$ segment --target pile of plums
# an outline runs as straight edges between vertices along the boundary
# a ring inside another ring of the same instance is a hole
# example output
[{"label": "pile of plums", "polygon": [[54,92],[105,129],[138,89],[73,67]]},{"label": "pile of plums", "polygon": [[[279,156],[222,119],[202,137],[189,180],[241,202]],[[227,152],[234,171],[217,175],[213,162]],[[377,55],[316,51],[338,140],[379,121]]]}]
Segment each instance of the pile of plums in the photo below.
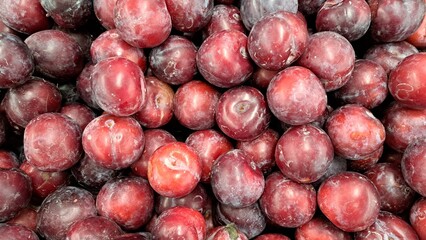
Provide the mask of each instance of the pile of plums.
[{"label": "pile of plums", "polygon": [[138,240],[142,239],[229,240],[255,239],[260,240],[371,240],[375,239],[426,240],[426,52],[426,0],[55,0],[0,0],[0,239],[27,240]]}]

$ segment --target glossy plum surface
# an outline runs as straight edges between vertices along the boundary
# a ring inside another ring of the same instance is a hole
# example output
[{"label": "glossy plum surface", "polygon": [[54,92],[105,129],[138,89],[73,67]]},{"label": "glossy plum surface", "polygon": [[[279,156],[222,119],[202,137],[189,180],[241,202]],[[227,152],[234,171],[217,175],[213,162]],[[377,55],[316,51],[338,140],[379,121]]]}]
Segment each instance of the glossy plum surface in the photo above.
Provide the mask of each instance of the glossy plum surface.
[{"label": "glossy plum surface", "polygon": [[104,217],[96,216],[92,216],[94,217],[89,217],[78,221],[71,225],[68,230],[66,236],[65,240],[73,240],[88,239],[97,240],[112,239],[116,236],[121,235],[123,232],[117,224],[111,220]]},{"label": "glossy plum surface", "polygon": [[[196,61],[198,69],[202,76],[209,82],[217,87],[228,88],[238,85],[246,81],[253,72],[253,65],[247,50],[247,36],[243,33],[237,30],[225,30],[216,33],[208,37],[201,45],[197,52]],[[223,70],[225,66],[226,71]]]},{"label": "glossy plum surface", "polygon": [[379,193],[380,197],[380,207],[382,211],[386,211],[398,214],[406,210],[411,206],[415,199],[416,195],[415,191],[408,186],[403,177],[400,167],[391,163],[378,163],[370,168],[365,172],[365,176],[369,178],[373,183],[376,187]]},{"label": "glossy plum surface", "polygon": [[368,178],[361,174],[353,172],[342,172],[334,175],[325,180],[319,188],[317,197],[318,205],[321,211],[334,225],[343,230],[349,232],[355,232],[364,230],[374,223],[378,216],[380,207],[379,193],[374,185]]},{"label": "glossy plum surface", "polygon": [[298,60],[298,64],[311,70],[321,81],[326,91],[336,90],[344,85],[348,82],[353,70],[355,61],[355,53],[353,48],[349,41],[341,35],[337,33],[329,31],[318,32],[311,35],[308,42],[306,50]]},{"label": "glossy plum surface", "polygon": [[377,63],[370,60],[361,59],[355,61],[354,69],[348,82],[334,93],[336,97],[346,104],[359,104],[369,109],[379,106],[386,98],[388,94],[387,81],[387,75],[382,66]]},{"label": "glossy plum surface", "polygon": [[45,30],[34,33],[24,40],[34,57],[36,71],[47,77],[52,78],[59,82],[68,81],[78,76],[84,67],[84,57],[82,49],[76,41],[68,34],[59,30],[48,29],[50,30]]},{"label": "glossy plum surface", "polygon": [[182,32],[195,32],[199,30],[205,26],[209,21],[211,19],[213,6],[213,0],[204,0],[194,1],[190,2],[182,0],[165,0],[167,7],[167,9],[170,14],[171,19],[173,28],[174,28]]},{"label": "glossy plum surface", "polygon": [[93,1],[89,0],[72,1],[60,0],[40,0],[40,4],[46,12],[48,16],[52,18],[58,26],[65,28],[75,29],[80,27],[86,23],[93,12]]},{"label": "glossy plum surface", "polygon": [[47,29],[51,27],[51,22],[46,15],[46,13],[42,7],[39,0],[27,0],[21,1],[9,0],[5,0],[0,2],[0,17],[2,21],[8,26],[14,30],[27,34],[31,34],[39,31]]},{"label": "glossy plum surface", "polygon": [[411,108],[424,109],[426,108],[426,98],[423,93],[426,89],[426,84],[421,80],[426,73],[423,67],[421,67],[426,60],[426,53],[418,53],[407,57],[399,63],[397,67],[392,71],[389,77],[388,85],[390,93],[394,98],[398,102],[406,106]]},{"label": "glossy plum surface", "polygon": [[119,57],[114,58],[107,58],[95,64],[90,77],[93,97],[101,109],[109,113],[119,116],[129,116],[141,110],[141,109],[146,101],[146,84],[144,75],[140,67],[135,63],[125,58]]},{"label": "glossy plum surface", "polygon": [[371,20],[371,11],[368,3],[364,0],[328,0],[323,3],[322,7],[318,10],[316,18],[316,27],[317,31],[333,31],[339,33],[350,41],[354,41],[359,39],[366,33],[370,26]]},{"label": "glossy plum surface", "polygon": [[172,26],[171,18],[164,0],[117,0],[113,11],[114,15],[114,24],[120,35],[123,39],[131,45],[140,48],[151,48],[159,45],[164,42],[171,32]]},{"label": "glossy plum surface", "polygon": [[426,166],[426,139],[421,139],[423,140],[416,141],[412,143],[408,146],[404,152],[401,162],[401,168],[404,179],[408,184],[408,185],[422,196],[426,196],[426,182],[425,177],[423,173]]},{"label": "glossy plum surface", "polygon": [[82,145],[85,153],[100,165],[106,168],[116,170],[128,167],[141,156],[145,142],[145,139],[142,128],[136,120],[130,117],[120,117],[108,114],[104,114],[92,120],[83,131],[82,140]]},{"label": "glossy plum surface", "polygon": [[217,200],[223,204],[238,208],[241,207],[246,207],[252,205],[260,198],[265,187],[265,180],[261,170],[257,168],[255,164],[251,159],[249,155],[242,150],[235,149],[228,152],[219,157],[214,163],[212,167],[211,178],[211,184],[213,192]]},{"label": "glossy plum surface", "polygon": [[0,88],[6,88],[15,87],[22,84],[27,81],[29,77],[33,72],[35,68],[33,57],[28,47],[20,38],[15,35],[6,33],[0,33],[0,60],[1,58],[0,67]]},{"label": "glossy plum surface", "polygon": [[191,41],[184,37],[176,35],[171,35],[160,45],[152,49],[149,55],[150,66],[154,75],[164,82],[174,85],[179,85],[188,82],[193,79],[193,78],[197,72],[196,60],[197,48]]},{"label": "glossy plum surface", "polygon": [[[81,145],[81,137],[82,135],[80,127],[71,119],[60,113],[44,113],[31,120],[25,129],[24,134],[24,150],[27,161],[42,171],[62,171],[70,168],[79,161],[83,153],[83,149]],[[58,129],[62,134],[60,135],[57,134]]]},{"label": "glossy plum surface", "polygon": [[203,130],[211,128],[215,125],[215,116],[220,96],[221,96],[220,92],[211,85],[203,81],[193,80],[182,85],[178,88],[174,96],[173,103],[173,113],[180,124],[192,130]]},{"label": "glossy plum surface", "polygon": [[151,217],[154,207],[154,194],[147,180],[139,177],[129,177],[125,178],[119,178],[108,181],[101,189],[96,198],[96,207],[99,214],[114,221],[125,229],[135,230],[147,223]]},{"label": "glossy plum surface", "polygon": [[352,104],[348,104],[337,109],[332,112],[325,125],[325,129],[329,136],[334,146],[336,154],[348,159],[356,160],[368,155],[377,150],[383,145],[385,138],[385,130],[383,124],[367,109],[361,106]]},{"label": "glossy plum surface", "polygon": [[270,70],[278,71],[290,65],[298,59],[304,53],[308,40],[308,30],[305,21],[297,14],[285,11],[278,11],[259,20],[253,27],[248,37],[248,51],[253,61],[260,67]]},{"label": "glossy plum surface", "polygon": [[77,187],[67,186],[57,190],[48,196],[43,202],[40,207],[37,223],[37,230],[39,234],[47,239],[56,240],[60,240],[65,239],[68,229],[73,223],[86,218],[96,216],[97,211],[96,210],[94,196],[86,190]]},{"label": "glossy plum surface", "polygon": [[287,124],[296,125],[302,125],[312,122],[320,117],[326,109],[327,103],[327,96],[325,90],[317,76],[307,68],[298,66],[293,66],[283,70],[273,77],[267,89],[266,95],[269,107],[272,113],[281,121]]},{"label": "glossy plum surface", "polygon": [[242,86],[238,87],[232,88],[222,94],[219,99],[216,109],[216,123],[223,133],[233,139],[241,141],[246,141],[254,139],[264,132],[269,126],[271,116],[264,96],[260,91],[255,88],[247,86]]},{"label": "glossy plum surface", "polygon": [[308,184],[301,184],[293,181],[287,178],[280,172],[274,172],[267,177],[265,189],[263,194],[259,201],[260,207],[267,218],[273,222],[273,223],[282,227],[293,228],[298,227],[310,221],[315,214],[316,206],[316,192],[312,185]]},{"label": "glossy plum surface", "polygon": [[15,169],[0,169],[0,182],[3,187],[0,191],[0,221],[3,222],[10,219],[16,215],[21,210],[28,206],[32,195],[31,179],[24,173]]},{"label": "glossy plum surface", "polygon": [[399,152],[403,152],[410,143],[425,137],[425,133],[426,126],[425,122],[426,118],[426,110],[408,108],[398,103],[394,103],[388,107],[382,120],[384,126],[386,130],[386,138],[385,143],[393,149]]},{"label": "glossy plum surface", "polygon": [[58,88],[53,84],[37,77],[32,77],[25,83],[15,88],[9,89],[2,101],[1,105],[5,112],[6,116],[11,123],[19,128],[24,128],[34,118],[41,114],[49,112],[58,112],[61,107],[62,96]]},{"label": "glossy plum surface", "polygon": [[90,47],[90,51],[91,59],[94,64],[107,58],[116,57],[122,57],[127,59],[135,63],[140,67],[142,71],[145,71],[147,67],[147,58],[144,53],[143,49],[138,48],[131,45],[124,41],[116,29],[112,29],[104,32],[96,38],[93,42]]},{"label": "glossy plum surface", "polygon": [[294,181],[302,183],[311,183],[318,180],[323,175],[324,175],[334,158],[334,149],[331,141],[327,134],[322,129],[309,125],[301,125],[289,128],[280,138],[277,143],[275,150],[275,160],[278,167],[284,175]]},{"label": "glossy plum surface", "polygon": [[166,197],[182,197],[190,193],[197,185],[201,177],[201,163],[197,154],[193,148],[182,142],[171,142],[165,144],[154,151],[149,159],[148,166],[148,173],[147,173],[149,182],[152,188],[159,194]]},{"label": "glossy plum surface", "polygon": [[404,0],[367,0],[368,4],[370,5],[371,13],[371,35],[376,41],[383,42],[394,42],[401,41],[409,37],[420,25],[423,19],[425,12],[425,7],[424,0],[414,0],[410,1]]}]

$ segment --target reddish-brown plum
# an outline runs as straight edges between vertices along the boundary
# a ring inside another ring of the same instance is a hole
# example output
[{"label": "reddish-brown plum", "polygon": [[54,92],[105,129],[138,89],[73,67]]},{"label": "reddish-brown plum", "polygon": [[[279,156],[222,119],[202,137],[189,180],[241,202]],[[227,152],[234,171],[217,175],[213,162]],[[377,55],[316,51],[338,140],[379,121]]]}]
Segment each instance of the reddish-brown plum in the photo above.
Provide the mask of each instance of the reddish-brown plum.
[{"label": "reddish-brown plum", "polygon": [[43,30],[50,28],[51,24],[49,19],[41,5],[39,0],[24,0],[20,1],[12,0],[5,0],[0,2],[0,17],[2,22],[9,27],[15,30],[27,34],[31,34]]},{"label": "reddish-brown plum", "polygon": [[250,141],[238,141],[236,147],[236,148],[244,151],[251,156],[252,160],[255,162],[256,166],[260,169],[265,173],[270,171],[275,165],[275,158],[274,154],[276,145],[279,138],[278,132],[272,129],[268,129],[258,137]]},{"label": "reddish-brown plum", "polygon": [[8,88],[15,87],[24,83],[28,80],[29,76],[31,76],[35,68],[33,57],[27,45],[17,36],[12,34],[6,33],[0,33],[0,88]]},{"label": "reddish-brown plum", "polygon": [[83,132],[82,141],[83,149],[86,154],[100,165],[106,168],[115,170],[127,168],[141,156],[145,142],[144,134],[141,126],[136,120],[130,117],[120,117],[108,114],[104,114],[91,121],[86,127]]},{"label": "reddish-brown plum", "polygon": [[78,221],[71,225],[67,231],[65,240],[78,240],[83,239],[100,240],[111,239],[122,234],[123,232],[119,226],[114,222],[104,217],[98,216],[93,216]]},{"label": "reddish-brown plum", "polygon": [[315,121],[317,119],[323,114],[327,106],[327,96],[324,88],[316,75],[306,67],[294,66],[285,69],[278,73],[271,81],[267,89],[266,95],[270,110],[279,120],[285,123],[293,125],[300,125]]},{"label": "reddish-brown plum", "polygon": [[240,87],[235,87],[228,90],[221,95],[216,110],[216,122],[222,132],[231,138],[240,141],[249,141],[261,135],[269,126],[271,116],[264,96],[260,91],[253,87],[245,86],[238,86]]},{"label": "reddish-brown plum", "polygon": [[153,152],[148,163],[148,179],[151,186],[158,194],[167,197],[173,197],[175,198],[182,197],[190,193],[197,185],[201,177],[201,162],[197,154],[193,148],[182,142],[172,142],[163,145]]},{"label": "reddish-brown plum", "polygon": [[118,175],[117,171],[106,168],[100,165],[94,160],[90,158],[86,153],[85,156],[75,165],[71,168],[71,172],[76,181],[81,185],[89,189],[99,190],[106,182],[114,178]]},{"label": "reddish-brown plum", "polygon": [[249,238],[239,229],[233,224],[232,223],[225,226],[218,226],[214,228],[208,232],[206,240],[248,240]]},{"label": "reddish-brown plum", "polygon": [[355,233],[354,240],[365,240],[388,239],[412,239],[414,240],[419,238],[412,226],[411,226],[405,221],[401,218],[388,212],[380,212],[378,217],[374,224],[362,231]]},{"label": "reddish-brown plum", "polygon": [[201,176],[201,181],[204,182],[209,183],[210,181],[211,170],[213,165],[217,158],[229,151],[233,149],[232,143],[222,133],[212,129],[207,130],[202,130],[196,131],[190,134],[187,138],[185,142],[188,146],[192,147],[197,153],[200,159],[202,169]]},{"label": "reddish-brown plum", "polygon": [[334,94],[336,98],[347,104],[358,104],[370,109],[374,108],[381,104],[386,98],[388,93],[387,82],[387,75],[382,66],[377,63],[370,60],[361,59],[355,61],[355,66],[349,81],[342,87],[337,90]]},{"label": "reddish-brown plum", "polygon": [[20,163],[15,153],[8,151],[4,150],[0,150],[0,169],[7,169],[18,168],[20,164]]},{"label": "reddish-brown plum", "polygon": [[125,229],[133,230],[137,229],[147,223],[151,217],[154,207],[154,194],[147,180],[139,177],[130,177],[126,178],[115,179],[108,182],[102,187],[96,199],[96,207],[100,215],[109,218],[117,223]]},{"label": "reddish-brown plum", "polygon": [[213,164],[211,172],[211,184],[213,192],[217,200],[223,204],[237,208],[246,207],[252,205],[260,198],[265,187],[265,180],[261,170],[257,168],[250,156],[242,150],[236,149],[227,152],[219,157]]},{"label": "reddish-brown plum", "polygon": [[167,7],[167,9],[170,14],[171,19],[173,28],[179,31],[184,32],[195,32],[199,30],[205,26],[209,21],[211,19],[213,6],[214,6],[213,0],[202,0],[194,1],[170,0],[165,0]]},{"label": "reddish-brown plum", "polygon": [[426,53],[418,53],[407,57],[398,64],[395,68],[390,74],[388,82],[389,91],[396,101],[406,106],[411,108],[426,109],[426,96],[423,94],[426,90],[426,84],[423,80],[426,75],[426,71],[423,67],[426,62]]},{"label": "reddish-brown plum", "polygon": [[117,0],[93,0],[93,7],[94,13],[102,26],[107,29],[113,29],[115,28],[114,19],[114,8]]},{"label": "reddish-brown plum", "polygon": [[32,190],[32,196],[37,198],[42,199],[46,198],[49,194],[60,188],[69,184],[69,174],[63,171],[51,172],[42,171],[37,168],[26,161],[19,166],[22,171],[28,175],[31,180]]},{"label": "reddish-brown plum", "polygon": [[188,82],[193,79],[194,76],[197,72],[196,59],[197,49],[195,45],[185,37],[176,35],[171,35],[160,45],[152,49],[149,55],[150,67],[154,75],[166,83],[174,85],[179,85]]},{"label": "reddish-brown plum", "polygon": [[294,181],[302,183],[311,183],[318,180],[326,172],[334,157],[334,152],[333,145],[329,137],[323,130],[312,125],[298,125],[290,128],[281,136],[276,145],[275,152],[275,160],[278,167],[284,175]]},{"label": "reddish-brown plum", "polygon": [[273,78],[278,72],[278,71],[267,70],[262,68],[258,67],[254,72],[250,80],[251,85],[259,89],[267,89],[268,86]]},{"label": "reddish-brown plum", "polygon": [[245,28],[242,22],[240,14],[240,10],[236,6],[230,5],[219,4],[214,6],[211,18],[210,20],[203,30],[204,35],[202,36],[207,37],[223,30],[229,30],[231,29],[243,32],[245,32]]},{"label": "reddish-brown plum", "polygon": [[407,41],[412,44],[416,47],[422,49],[424,49],[426,46],[426,14],[425,16],[422,21],[422,22],[415,32],[409,36],[406,40]]},{"label": "reddish-brown plum", "polygon": [[267,218],[273,223],[282,227],[293,228],[301,226],[311,220],[314,215],[316,208],[316,192],[312,185],[308,184],[303,184],[295,182],[287,178],[281,172],[275,172],[266,177],[266,183],[265,190],[259,202],[260,203],[260,207]]},{"label": "reddish-brown plum", "polygon": [[132,164],[131,167],[132,173],[138,176],[140,176],[146,179],[147,177],[148,165],[149,159],[155,150],[167,143],[176,142],[176,138],[171,134],[165,130],[161,129],[151,129],[144,131],[145,145],[141,157]]},{"label": "reddish-brown plum", "polygon": [[164,42],[171,32],[172,26],[171,18],[164,0],[117,0],[114,9],[114,24],[120,35],[123,39],[131,45],[140,48],[151,48],[159,45]]},{"label": "reddish-brown plum", "polygon": [[266,226],[266,219],[261,210],[258,203],[242,208],[236,208],[218,203],[216,207],[215,217],[217,222],[221,225],[235,224],[236,227],[242,232],[250,239],[254,238],[263,232]]},{"label": "reddish-brown plum", "polygon": [[203,216],[197,211],[191,208],[178,206],[169,209],[160,214],[156,220],[154,227],[152,231],[153,239],[163,240],[170,239],[185,239],[202,240],[206,238],[206,224]]},{"label": "reddish-brown plum", "polygon": [[421,23],[425,14],[425,7],[424,0],[367,0],[368,3],[371,9],[371,16],[372,16],[370,29],[371,35],[376,41],[383,42],[394,42],[401,41],[409,37],[413,33],[414,33]]},{"label": "reddish-brown plum", "polygon": [[401,61],[405,58],[411,55],[419,52],[417,48],[405,41],[400,42],[394,42],[374,45],[368,48],[364,56],[365,59],[371,60],[381,65],[385,70],[388,75],[399,63]]},{"label": "reddish-brown plum", "polygon": [[34,57],[36,71],[50,78],[52,78],[58,81],[65,81],[73,79],[78,76],[84,67],[84,56],[81,48],[77,42],[69,35],[59,30],[45,30],[34,33],[27,38],[26,37],[25,42],[31,51]]},{"label": "reddish-brown plum", "polygon": [[28,205],[30,201],[32,194],[31,179],[24,173],[18,170],[14,169],[0,169],[0,184],[2,187],[0,190],[0,222],[3,222],[12,218]]},{"label": "reddish-brown plum", "polygon": [[411,225],[415,230],[417,233],[420,239],[425,239],[426,237],[426,228],[424,227],[426,223],[426,198],[421,198],[413,204],[410,210],[409,220],[410,220]]},{"label": "reddish-brown plum", "polygon": [[202,214],[204,214],[208,208],[208,204],[210,204],[210,198],[204,186],[200,184],[198,184],[193,191],[186,195],[180,198],[173,198],[165,197],[160,195],[156,200],[155,205],[156,214],[160,214],[168,209],[178,206],[188,207],[198,211]]},{"label": "reddish-brown plum", "polygon": [[14,225],[22,225],[35,232],[36,231],[37,219],[38,214],[37,210],[30,206],[28,206],[20,211],[12,218],[6,222],[6,223]]},{"label": "reddish-brown plum", "polygon": [[[73,120],[62,114],[58,113],[44,113],[31,120],[25,129],[24,134],[24,150],[27,161],[42,171],[62,171],[71,167],[80,160],[83,152],[81,144],[81,131],[79,126]],[[59,130],[61,134],[57,134]]]},{"label": "reddish-brown plum", "polygon": [[347,161],[348,165],[348,169],[352,171],[363,172],[367,170],[371,167],[375,165],[380,159],[382,155],[384,150],[384,146],[382,145],[379,149],[367,155],[355,160],[349,160]]},{"label": "reddish-brown plum", "polygon": [[94,99],[102,110],[118,116],[129,116],[141,110],[141,109],[146,101],[146,84],[144,75],[141,68],[135,63],[125,58],[120,57],[108,58],[96,63],[90,77]]},{"label": "reddish-brown plum", "polygon": [[84,130],[88,123],[92,121],[96,116],[95,114],[90,108],[83,104],[79,103],[71,103],[64,105],[59,112],[69,117],[75,121],[79,126],[81,130]]},{"label": "reddish-brown plum", "polygon": [[380,209],[383,211],[387,211],[396,214],[402,213],[406,210],[411,206],[415,199],[416,195],[415,191],[408,186],[403,177],[400,167],[391,163],[378,163],[370,168],[363,174],[370,179],[376,187],[379,193],[380,199]]},{"label": "reddish-brown plum", "polygon": [[308,40],[308,30],[305,21],[297,14],[285,11],[280,11],[273,14],[266,16],[258,21],[253,27],[248,36],[247,48],[252,60],[260,67],[270,70],[278,71],[290,65],[298,59],[302,55],[306,48]]},{"label": "reddish-brown plum", "polygon": [[40,235],[46,239],[55,240],[64,240],[68,229],[73,223],[88,217],[96,216],[96,210],[95,201],[92,194],[86,190],[71,186],[67,186],[57,190],[48,196],[43,202],[40,207],[37,223],[37,230]]},{"label": "reddish-brown plum", "polygon": [[215,125],[215,115],[220,95],[219,91],[209,84],[202,81],[194,80],[180,86],[175,93],[173,101],[173,113],[179,123],[187,128],[194,130],[203,130],[211,128]]},{"label": "reddish-brown plum", "polygon": [[142,126],[149,128],[157,128],[169,123],[173,116],[173,108],[174,92],[170,85],[160,80],[153,76],[148,76],[145,78],[146,86],[146,100],[140,111],[136,112],[133,116]]},{"label": "reddish-brown plum", "polygon": [[76,29],[84,25],[89,19],[93,11],[93,1],[89,0],[70,1],[66,0],[40,0],[40,4],[46,12],[46,16],[51,17],[55,22],[58,26],[65,28]]},{"label": "reddish-brown plum", "polygon": [[86,62],[90,62],[91,59],[90,54],[90,48],[92,43],[94,39],[94,34],[87,29],[79,29],[78,31],[71,29],[67,29],[59,27],[56,25],[54,25],[53,28],[64,32],[68,34],[69,36],[75,40],[80,47],[84,56],[85,63]]},{"label": "reddish-brown plum", "polygon": [[384,126],[386,130],[386,137],[385,141],[388,146],[395,150],[399,152],[403,152],[410,143],[415,141],[426,137],[426,109],[422,110],[409,108],[395,102],[387,108],[384,116],[382,121]]},{"label": "reddish-brown plum", "polygon": [[352,104],[348,104],[338,108],[332,112],[325,125],[325,128],[334,146],[336,154],[348,159],[355,160],[360,159],[370,154],[379,149],[383,145],[385,138],[385,130],[383,124],[367,109],[361,106]]},{"label": "reddish-brown plum", "polygon": [[293,13],[296,13],[298,9],[298,0],[289,0],[285,1],[275,0],[268,1],[258,0],[245,0],[241,1],[240,8],[242,20],[245,26],[250,31],[254,25],[263,17],[278,11],[282,10]]},{"label": "reddish-brown plum", "polygon": [[303,14],[315,16],[319,10],[323,5],[326,0],[298,0],[298,11],[302,12]]},{"label": "reddish-brown plum", "polygon": [[370,26],[371,18],[371,11],[368,3],[364,0],[326,0],[318,12],[316,18],[316,27],[317,31],[333,31],[338,33],[345,37],[350,41],[354,41],[359,39],[366,33]]},{"label": "reddish-brown plum", "polygon": [[408,185],[417,192],[421,195],[425,197],[426,195],[426,177],[424,173],[426,170],[426,139],[421,139],[421,140],[413,142],[405,149],[401,163],[401,168],[403,176]]},{"label": "reddish-brown plum", "polygon": [[15,88],[9,89],[2,101],[2,107],[4,110],[9,121],[18,128],[25,128],[32,119],[41,114],[49,112],[56,112],[60,110],[62,98],[60,91],[55,85],[40,78],[32,77],[25,83]]},{"label": "reddish-brown plum", "polygon": [[5,240],[9,239],[18,240],[39,240],[39,238],[36,233],[32,230],[26,227],[21,225],[1,224],[0,227],[0,239]]},{"label": "reddish-brown plum", "polygon": [[361,231],[373,224],[379,214],[380,204],[379,194],[373,183],[366,177],[360,173],[352,172],[342,172],[334,175],[325,180],[321,185],[318,191],[317,199],[320,210],[333,224],[344,231],[351,232]]},{"label": "reddish-brown plum", "polygon": [[[19,33],[14,30],[6,25],[2,20],[0,20],[0,32],[3,33],[8,33],[16,35],[19,35]],[[1,18],[1,15],[0,17]]]},{"label": "reddish-brown plum", "polygon": [[351,240],[352,238],[350,234],[341,230],[335,226],[328,220],[321,217],[315,217],[305,224],[297,228],[295,235],[295,240],[325,240],[323,239],[332,240]]},{"label": "reddish-brown plum", "polygon": [[90,53],[93,63],[96,63],[108,58],[115,57],[122,57],[127,59],[137,64],[144,72],[147,68],[147,59],[144,53],[143,49],[138,48],[130,45],[123,40],[116,29],[112,29],[104,32],[95,39],[92,44],[90,48]]},{"label": "reddish-brown plum", "polygon": [[99,107],[97,103],[96,102],[92,89],[92,81],[90,77],[92,73],[94,68],[94,64],[92,63],[88,63],[83,69],[79,76],[77,77],[75,85],[80,98],[85,103],[90,107],[95,109],[99,109]]},{"label": "reddish-brown plum", "polygon": [[224,30],[211,35],[202,43],[197,53],[196,60],[198,70],[205,79],[212,84],[218,87],[225,88],[229,88],[240,84],[247,80],[253,71],[253,65],[247,50],[247,36],[243,33],[237,30]]},{"label": "reddish-brown plum", "polygon": [[355,53],[353,48],[349,41],[341,35],[337,33],[329,31],[325,31],[323,32],[317,32],[310,36],[306,50],[299,59],[298,64],[311,70],[322,82],[326,91],[328,92],[339,88],[346,84],[349,80],[353,70],[355,61]]}]

